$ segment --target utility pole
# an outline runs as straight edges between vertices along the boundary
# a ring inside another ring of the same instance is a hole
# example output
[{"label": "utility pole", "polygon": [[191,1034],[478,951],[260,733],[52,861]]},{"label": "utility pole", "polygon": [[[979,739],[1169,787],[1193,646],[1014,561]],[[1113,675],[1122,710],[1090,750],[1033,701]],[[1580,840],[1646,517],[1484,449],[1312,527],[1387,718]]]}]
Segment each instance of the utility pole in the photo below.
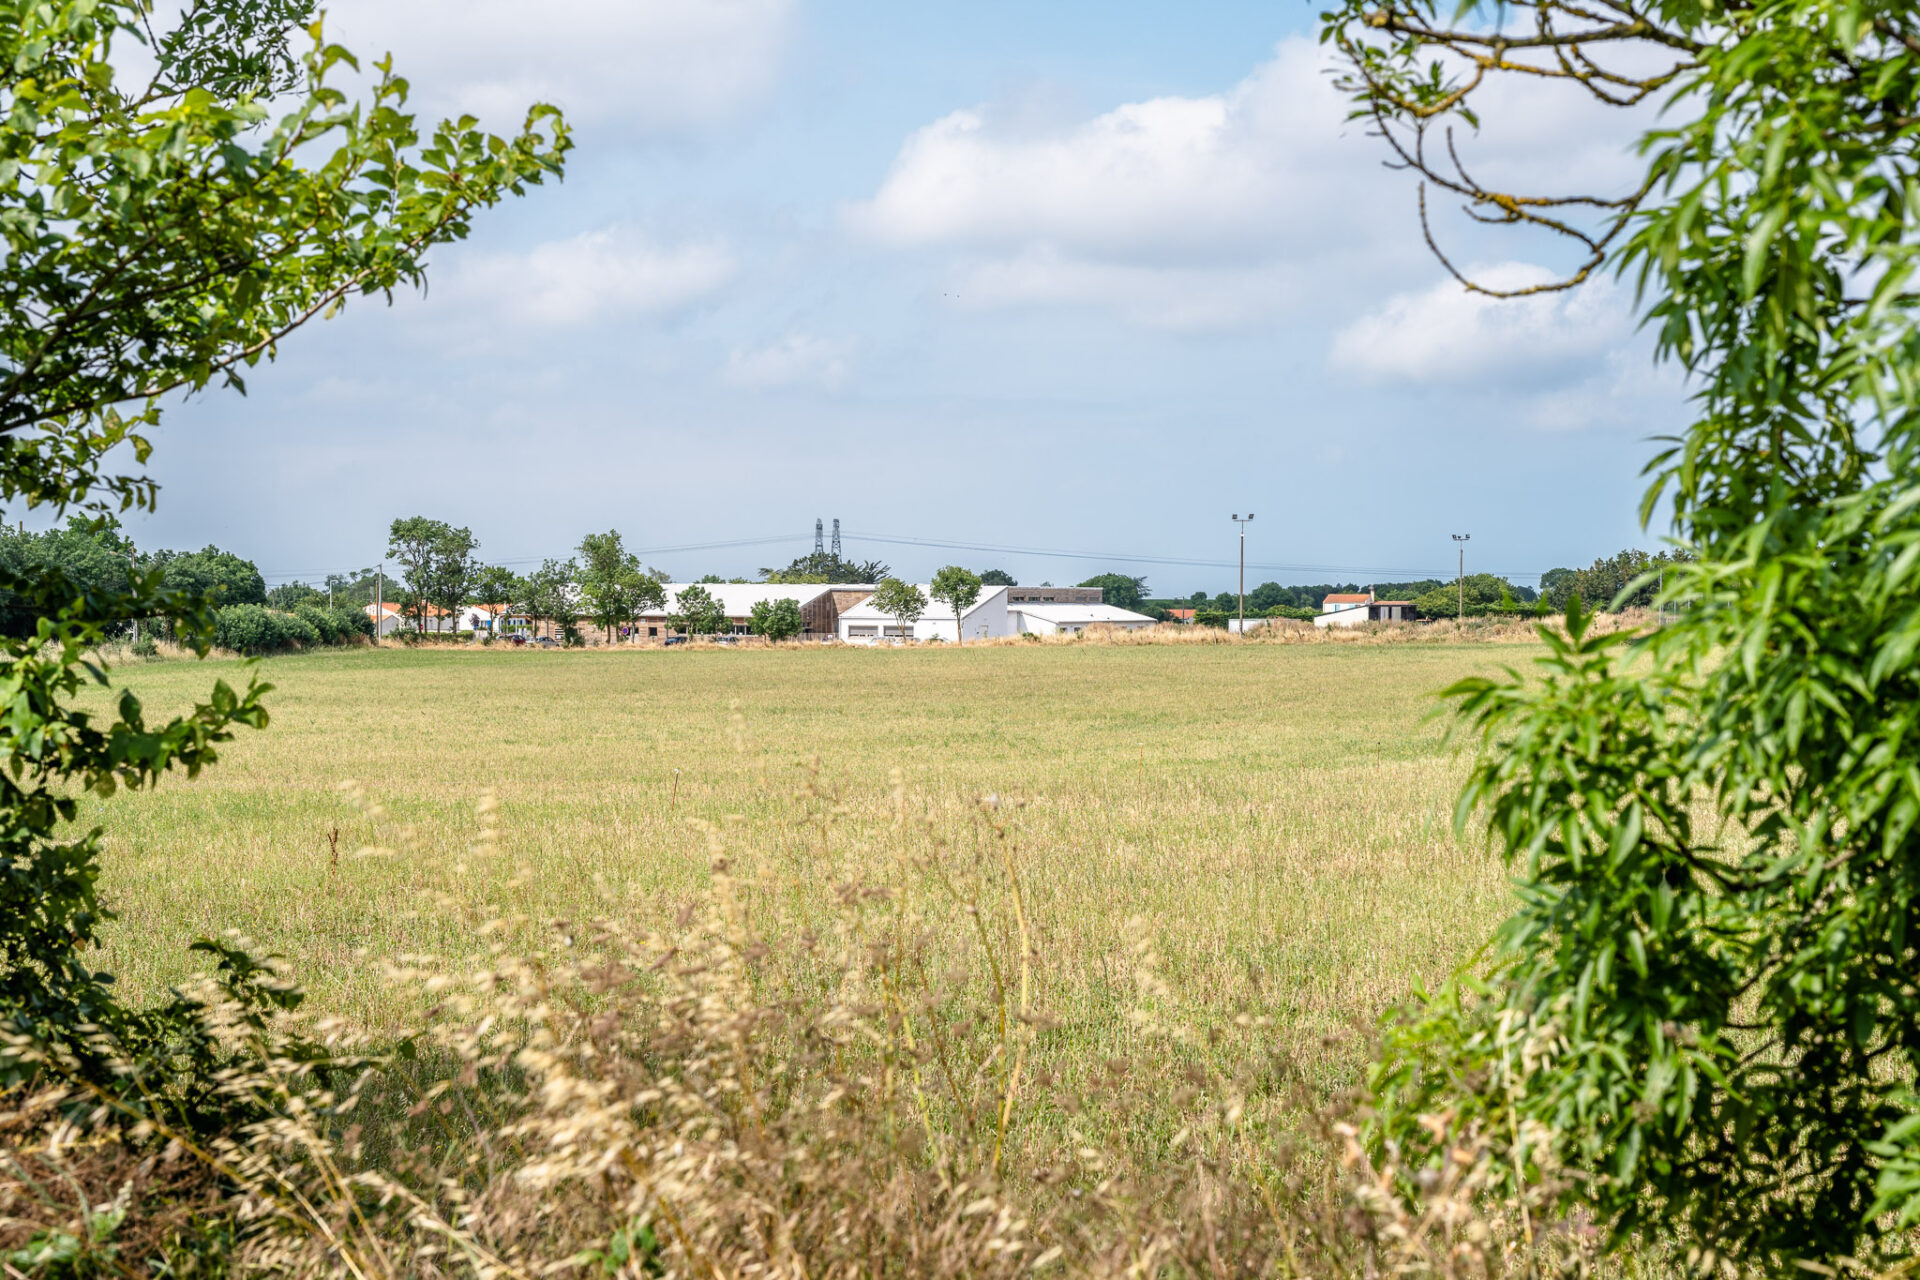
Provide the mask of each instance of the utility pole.
[{"label": "utility pole", "polygon": [[1254,519],[1254,513],[1250,512],[1244,518],[1235,513],[1231,517],[1239,527],[1239,543],[1240,557],[1238,593],[1239,597],[1238,611],[1239,615],[1238,631],[1244,636],[1245,612],[1244,570],[1245,566],[1245,525]]},{"label": "utility pole", "polygon": [[374,619],[375,631],[374,642],[376,646],[380,643],[384,617],[384,604],[383,600],[384,584],[384,559],[379,566],[376,582],[376,610]]},{"label": "utility pole", "polygon": [[1470,540],[1470,534],[1452,534],[1452,538],[1459,546],[1459,566],[1458,589],[1459,601],[1457,622],[1464,624],[1464,544]]},{"label": "utility pole", "polygon": [[[138,644],[140,636],[139,619],[137,613],[132,620],[132,639],[134,644]],[[137,571],[135,560],[135,550],[133,544],[129,541],[129,560],[130,576]]]}]

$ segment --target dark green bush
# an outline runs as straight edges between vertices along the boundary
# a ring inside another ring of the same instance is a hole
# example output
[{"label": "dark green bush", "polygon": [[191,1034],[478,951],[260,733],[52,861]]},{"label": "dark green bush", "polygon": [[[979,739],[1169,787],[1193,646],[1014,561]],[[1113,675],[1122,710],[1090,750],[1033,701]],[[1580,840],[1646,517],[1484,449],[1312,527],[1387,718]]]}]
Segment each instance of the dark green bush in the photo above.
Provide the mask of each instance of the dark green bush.
[{"label": "dark green bush", "polygon": [[356,638],[372,638],[374,634],[374,626],[372,620],[362,609],[349,605],[342,604],[336,606],[330,611],[335,620],[342,642],[348,642]]},{"label": "dark green bush", "polygon": [[307,603],[303,603],[286,612],[292,617],[305,622],[316,632],[319,642],[327,644],[341,643],[345,638],[339,620],[333,611]]},{"label": "dark green bush", "polygon": [[358,631],[351,619],[341,615],[354,613],[346,608],[329,611],[302,606],[291,612],[281,612],[250,603],[225,607],[216,612],[216,645],[244,654],[254,655],[302,647],[343,643]]},{"label": "dark green bush", "polygon": [[274,621],[276,615],[259,605],[243,604],[225,607],[216,612],[216,645],[244,654],[263,653],[281,646],[281,633]]}]

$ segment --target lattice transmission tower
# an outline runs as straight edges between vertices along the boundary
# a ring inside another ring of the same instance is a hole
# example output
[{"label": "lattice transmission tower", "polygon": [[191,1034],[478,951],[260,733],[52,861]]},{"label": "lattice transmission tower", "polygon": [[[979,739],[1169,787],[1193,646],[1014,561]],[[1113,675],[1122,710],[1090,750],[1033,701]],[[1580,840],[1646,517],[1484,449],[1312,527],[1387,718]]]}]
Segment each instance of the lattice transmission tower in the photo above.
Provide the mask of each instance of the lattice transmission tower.
[{"label": "lattice transmission tower", "polygon": [[840,519],[836,517],[833,522],[831,554],[837,562],[841,556],[841,544]]},{"label": "lattice transmission tower", "polygon": [[824,553],[824,529],[823,522],[820,518],[816,518],[815,541],[815,549],[814,554],[818,556]]}]

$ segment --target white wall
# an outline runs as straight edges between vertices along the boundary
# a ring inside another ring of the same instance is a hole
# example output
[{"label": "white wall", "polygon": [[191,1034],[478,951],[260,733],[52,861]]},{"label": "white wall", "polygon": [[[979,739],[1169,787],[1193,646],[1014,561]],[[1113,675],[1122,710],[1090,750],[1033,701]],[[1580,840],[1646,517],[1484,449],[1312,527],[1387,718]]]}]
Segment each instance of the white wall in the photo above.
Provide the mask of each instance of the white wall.
[{"label": "white wall", "polygon": [[1369,619],[1369,609],[1364,605],[1344,607],[1334,612],[1320,614],[1313,620],[1316,627],[1338,626],[1343,627],[1354,627],[1366,624]]},{"label": "white wall", "polygon": [[[970,643],[980,639],[1001,637],[1015,634],[1009,613],[1006,589],[1002,587],[986,587],[981,598],[964,616],[965,640]],[[954,621],[950,618],[921,619],[915,626],[915,639],[938,639],[954,642],[957,633]]]},{"label": "white wall", "polygon": [[[946,616],[923,617],[915,622],[904,636],[889,630],[900,626],[894,619],[868,607],[863,603],[840,615],[836,634],[843,643],[874,644],[886,639],[923,641],[940,640],[951,643],[957,640],[956,623],[940,602],[930,602],[930,608]],[[1014,634],[1014,622],[1010,616],[1004,587],[988,587],[983,590],[982,597],[964,616],[967,643]]]}]

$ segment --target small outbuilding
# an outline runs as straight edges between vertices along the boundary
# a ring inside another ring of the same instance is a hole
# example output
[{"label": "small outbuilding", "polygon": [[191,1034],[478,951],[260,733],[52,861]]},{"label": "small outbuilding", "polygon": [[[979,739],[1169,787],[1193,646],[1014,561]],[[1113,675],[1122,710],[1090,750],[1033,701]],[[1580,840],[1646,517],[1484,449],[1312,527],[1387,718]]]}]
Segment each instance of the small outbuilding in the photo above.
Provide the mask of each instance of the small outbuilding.
[{"label": "small outbuilding", "polygon": [[1315,627],[1354,627],[1370,622],[1418,620],[1419,612],[1410,600],[1378,600],[1370,590],[1365,593],[1333,593],[1324,597],[1320,614],[1313,619]]},{"label": "small outbuilding", "polygon": [[1103,603],[1039,604],[1019,603],[1008,607],[1014,621],[1014,633],[1039,635],[1078,634],[1091,628],[1106,627],[1129,631],[1136,631],[1155,625],[1154,619],[1142,614]]}]

